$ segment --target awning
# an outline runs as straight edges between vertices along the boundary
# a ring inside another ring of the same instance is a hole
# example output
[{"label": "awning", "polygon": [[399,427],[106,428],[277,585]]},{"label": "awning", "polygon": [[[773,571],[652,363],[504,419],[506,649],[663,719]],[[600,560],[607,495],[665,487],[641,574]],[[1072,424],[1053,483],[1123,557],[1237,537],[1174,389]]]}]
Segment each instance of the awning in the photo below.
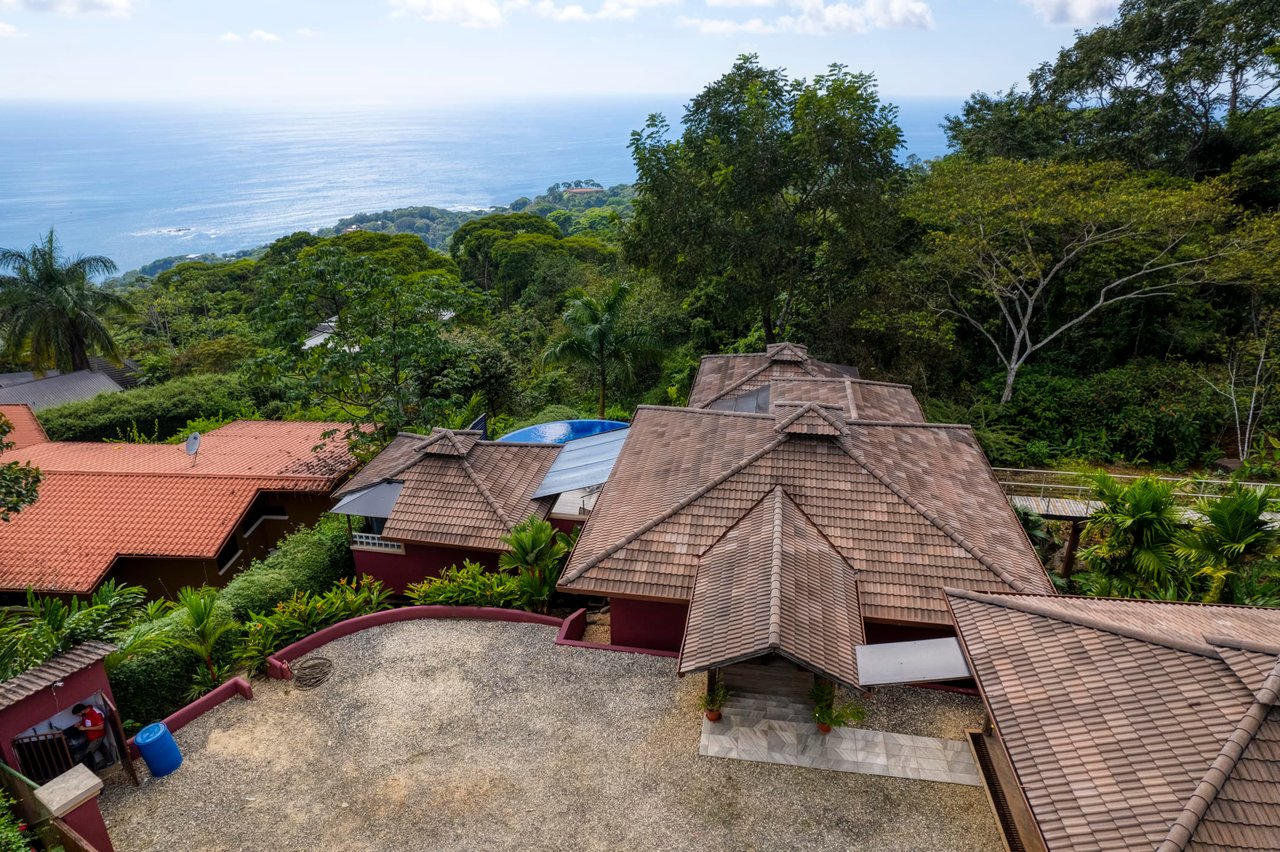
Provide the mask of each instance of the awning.
[{"label": "awning", "polygon": [[937,639],[856,646],[859,681],[862,686],[897,684],[964,679],[972,676],[967,666],[957,638],[941,638]]},{"label": "awning", "polygon": [[532,497],[537,498],[561,494],[578,489],[604,484],[609,477],[629,430],[624,428],[569,441],[565,444]]},{"label": "awning", "polygon": [[330,511],[334,513],[377,518],[389,518],[404,484],[396,482],[383,482],[344,496]]}]

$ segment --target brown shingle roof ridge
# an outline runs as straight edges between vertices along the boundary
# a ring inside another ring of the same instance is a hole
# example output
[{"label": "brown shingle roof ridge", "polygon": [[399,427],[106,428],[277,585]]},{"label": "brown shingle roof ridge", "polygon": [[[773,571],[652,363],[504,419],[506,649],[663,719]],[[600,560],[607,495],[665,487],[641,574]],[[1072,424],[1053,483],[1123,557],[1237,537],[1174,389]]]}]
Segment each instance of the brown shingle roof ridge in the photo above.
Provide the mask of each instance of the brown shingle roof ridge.
[{"label": "brown shingle roof ridge", "polygon": [[748,418],[760,420],[773,419],[774,415],[768,413],[742,412],[729,410],[711,409],[695,407],[684,407],[664,405],[639,405],[636,410],[654,410],[658,411],[688,413],[713,416]]},{"label": "brown shingle roof ridge", "polygon": [[729,395],[749,381],[757,377],[762,373],[768,370],[774,362],[766,357],[763,364],[758,368],[748,373],[736,381],[726,387],[717,394],[701,404],[707,406]]},{"label": "brown shingle roof ridge", "polygon": [[1280,703],[1280,658],[1255,694],[1255,699],[1224,744],[1203,778],[1199,782],[1156,852],[1182,852],[1193,839],[1202,820],[1224,785],[1230,778],[1238,762],[1258,732],[1272,707]]},{"label": "brown shingle roof ridge", "polygon": [[790,382],[849,382],[854,384],[901,388],[910,390],[914,387],[909,384],[866,379],[849,376],[810,376],[806,377],[788,377],[783,381]]},{"label": "brown shingle roof ridge", "polygon": [[780,486],[773,489],[774,498],[773,537],[771,552],[769,604],[769,634],[768,643],[771,648],[781,649],[782,568],[783,552],[783,536],[784,494]]},{"label": "brown shingle roof ridge", "polygon": [[1016,577],[984,554],[981,549],[968,540],[963,534],[903,490],[886,475],[868,461],[852,444],[845,434],[836,442],[850,457],[883,485],[950,538],[1008,585],[1019,592],[1032,592],[1022,580]]},{"label": "brown shingle roof ridge", "polygon": [[[1147,643],[1221,661],[1221,656],[1213,646],[1207,643],[1194,643],[1142,628],[1118,624],[1101,617],[1083,613],[1065,612],[1052,606],[1041,606],[1039,602],[1047,599],[1092,600],[1096,599],[1078,596],[1061,596],[1046,594],[1020,594],[986,593],[944,587],[944,592],[949,595],[1030,614]],[[1150,604],[1163,604],[1167,602],[1141,599],[1100,599],[1105,600],[1122,600]]]},{"label": "brown shingle roof ridge", "polygon": [[1249,652],[1280,656],[1280,643],[1266,643],[1237,638],[1214,635],[1205,635],[1205,641],[1212,646]]},{"label": "brown shingle roof ridge", "polygon": [[525,442],[498,440],[495,439],[491,440],[481,440],[476,442],[474,446],[479,447],[514,447],[529,448],[554,449],[558,450],[563,448],[563,445],[543,442]]},{"label": "brown shingle roof ridge", "polygon": [[[827,422],[843,436],[848,434],[848,427],[843,417],[837,417],[831,414],[831,410],[844,411],[838,406],[829,406],[814,402],[805,402],[801,403],[789,403],[797,406],[797,410],[775,424],[775,431],[782,432],[810,412],[815,413]],[[778,404],[789,404],[784,402]]]},{"label": "brown shingle roof ridge", "polygon": [[476,487],[490,508],[500,520],[505,528],[509,531],[513,529],[515,525],[508,516],[470,464],[465,453],[463,453],[456,439],[451,435],[449,439],[459,451],[459,462],[464,472]]},{"label": "brown shingle roof ridge", "polygon": [[676,515],[717,487],[723,484],[773,451],[791,436],[786,433],[782,433],[761,448],[693,492],[673,506],[581,565],[562,576],[560,583],[572,583],[601,561],[611,556],[660,524]]},{"label": "brown shingle roof ridge", "polygon": [[968,424],[937,423],[921,421],[897,421],[875,420],[854,420],[849,422],[862,426],[881,427],[946,429],[972,432],[972,426]]}]

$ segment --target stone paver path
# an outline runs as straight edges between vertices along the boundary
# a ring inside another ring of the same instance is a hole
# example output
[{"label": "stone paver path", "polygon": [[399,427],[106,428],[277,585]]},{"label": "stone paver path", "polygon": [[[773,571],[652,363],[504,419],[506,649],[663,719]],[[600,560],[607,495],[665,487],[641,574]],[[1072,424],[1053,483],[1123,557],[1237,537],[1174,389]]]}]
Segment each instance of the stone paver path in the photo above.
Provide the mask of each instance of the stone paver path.
[{"label": "stone paver path", "polygon": [[782,699],[764,696],[734,696],[725,704],[721,721],[713,723],[703,719],[699,753],[703,755],[848,772],[980,786],[982,782],[969,746],[966,742],[847,727],[822,735],[812,722],[809,707]]}]

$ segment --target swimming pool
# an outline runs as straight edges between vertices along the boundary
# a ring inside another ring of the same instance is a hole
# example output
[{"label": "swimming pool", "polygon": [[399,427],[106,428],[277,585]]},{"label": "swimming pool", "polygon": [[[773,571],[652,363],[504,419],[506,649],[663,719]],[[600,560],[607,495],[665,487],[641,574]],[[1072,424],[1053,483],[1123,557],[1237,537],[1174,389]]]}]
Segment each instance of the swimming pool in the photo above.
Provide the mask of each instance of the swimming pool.
[{"label": "swimming pool", "polygon": [[563,444],[570,441],[595,435],[627,428],[629,424],[624,422],[598,419],[578,419],[570,420],[554,421],[520,429],[498,438],[497,441],[510,442],[554,444]]}]

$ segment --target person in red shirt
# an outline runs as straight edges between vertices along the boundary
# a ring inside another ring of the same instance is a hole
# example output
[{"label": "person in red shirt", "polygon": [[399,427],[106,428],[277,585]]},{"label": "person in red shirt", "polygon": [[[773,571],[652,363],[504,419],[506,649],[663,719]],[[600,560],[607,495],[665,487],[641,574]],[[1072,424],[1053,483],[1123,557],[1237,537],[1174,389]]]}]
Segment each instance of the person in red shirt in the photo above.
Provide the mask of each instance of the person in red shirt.
[{"label": "person in red shirt", "polygon": [[103,713],[92,705],[78,704],[72,708],[72,712],[80,716],[80,721],[75,726],[85,734],[87,741],[87,746],[84,757],[85,760],[91,760],[94,769],[105,757],[101,751],[104,742],[105,732],[105,717]]}]

